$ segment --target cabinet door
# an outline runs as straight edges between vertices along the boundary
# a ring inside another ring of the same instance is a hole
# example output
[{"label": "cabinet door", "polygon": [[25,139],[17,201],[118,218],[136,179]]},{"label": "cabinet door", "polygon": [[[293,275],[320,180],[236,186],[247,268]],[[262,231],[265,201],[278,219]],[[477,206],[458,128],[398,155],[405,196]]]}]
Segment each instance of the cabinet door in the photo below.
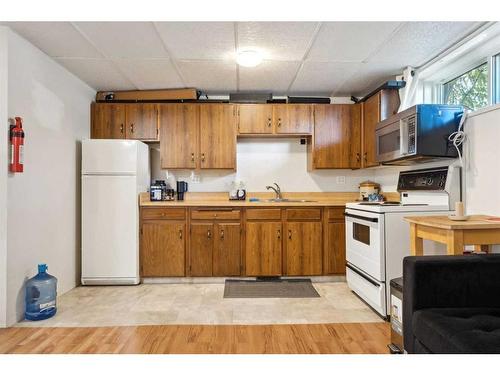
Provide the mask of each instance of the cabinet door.
[{"label": "cabinet door", "polygon": [[282,274],[282,226],[281,222],[247,222],[246,227],[246,239],[245,254],[246,275],[251,276],[278,276]]},{"label": "cabinet door", "polygon": [[323,274],[345,274],[346,255],[345,244],[345,221],[335,221],[327,224],[327,242],[324,248],[325,249],[323,263]]},{"label": "cabinet door", "polygon": [[237,106],[238,112],[238,128],[239,134],[273,134],[272,117],[272,105],[262,104],[242,104]]},{"label": "cabinet door", "polygon": [[125,106],[122,104],[94,103],[93,105],[91,131],[91,138],[96,139],[125,139]]},{"label": "cabinet door", "polygon": [[315,106],[314,114],[315,120],[312,150],[313,164],[313,169],[354,168],[352,157],[352,153],[360,152],[358,148],[359,144],[359,133],[355,131],[352,126],[352,105],[344,104],[336,104],[332,105],[321,105]]},{"label": "cabinet door", "polygon": [[322,222],[288,222],[286,225],[286,274],[291,276],[310,275],[321,275],[322,271]]},{"label": "cabinet door", "polygon": [[213,265],[213,276],[239,276],[241,272],[241,227],[239,223],[220,223],[216,225],[216,230],[214,234]]},{"label": "cabinet door", "polygon": [[193,276],[212,276],[212,257],[213,247],[214,225],[210,223],[204,224],[196,223],[192,223],[190,229],[190,275]]},{"label": "cabinet door", "polygon": [[235,110],[235,106],[226,104],[205,104],[200,106],[200,164],[202,169],[236,169],[236,139],[237,135]]},{"label": "cabinet door", "polygon": [[363,158],[362,163],[363,167],[377,166],[378,164],[376,160],[376,140],[375,131],[377,123],[380,121],[380,92],[367,99],[363,104]]},{"label": "cabinet door", "polygon": [[273,105],[273,120],[275,127],[275,132],[279,134],[311,134],[313,125],[313,106],[306,104],[281,104],[277,105]]},{"label": "cabinet door", "polygon": [[141,227],[141,249],[140,253],[141,267],[141,276],[146,277],[179,276],[185,276],[185,226],[184,222],[163,221],[152,221],[150,222],[144,222]]},{"label": "cabinet door", "polygon": [[199,106],[194,104],[161,104],[159,107],[160,131],[160,144],[161,168],[180,169],[194,169],[198,166],[197,162],[199,157],[198,152],[199,118]]},{"label": "cabinet door", "polygon": [[126,135],[127,139],[148,140],[158,140],[158,119],[157,104],[145,104],[141,103],[139,104],[126,104]]}]

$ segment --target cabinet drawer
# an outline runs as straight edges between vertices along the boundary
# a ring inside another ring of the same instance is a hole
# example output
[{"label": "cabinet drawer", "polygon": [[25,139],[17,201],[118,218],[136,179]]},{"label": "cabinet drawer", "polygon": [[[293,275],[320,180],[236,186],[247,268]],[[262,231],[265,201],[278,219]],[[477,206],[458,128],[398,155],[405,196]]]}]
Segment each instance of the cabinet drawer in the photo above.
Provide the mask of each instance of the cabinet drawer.
[{"label": "cabinet drawer", "polygon": [[142,208],[142,220],[156,220],[160,219],[177,220],[184,220],[186,216],[184,208]]},{"label": "cabinet drawer", "polygon": [[241,215],[240,210],[228,209],[229,210],[219,209],[196,209],[191,211],[191,219],[196,220],[239,220]]},{"label": "cabinet drawer", "polygon": [[287,209],[287,220],[319,220],[321,217],[321,209],[319,208],[299,208],[297,209]]},{"label": "cabinet drawer", "polygon": [[280,220],[281,218],[281,209],[247,209],[246,214],[247,212],[247,219],[250,220]]},{"label": "cabinet drawer", "polygon": [[329,220],[336,219],[342,219],[343,221],[344,217],[345,207],[333,207],[335,208],[331,208],[327,209],[327,213],[328,217]]}]

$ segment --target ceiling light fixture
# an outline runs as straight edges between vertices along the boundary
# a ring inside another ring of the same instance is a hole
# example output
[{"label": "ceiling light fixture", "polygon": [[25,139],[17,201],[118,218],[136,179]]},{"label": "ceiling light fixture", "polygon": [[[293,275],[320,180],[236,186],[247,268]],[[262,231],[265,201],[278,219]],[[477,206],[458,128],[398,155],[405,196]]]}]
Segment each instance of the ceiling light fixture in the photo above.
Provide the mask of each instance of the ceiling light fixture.
[{"label": "ceiling light fixture", "polygon": [[246,50],[238,52],[238,53],[236,61],[240,66],[249,67],[254,67],[258,65],[262,62],[263,58],[261,53],[257,51],[253,50]]}]

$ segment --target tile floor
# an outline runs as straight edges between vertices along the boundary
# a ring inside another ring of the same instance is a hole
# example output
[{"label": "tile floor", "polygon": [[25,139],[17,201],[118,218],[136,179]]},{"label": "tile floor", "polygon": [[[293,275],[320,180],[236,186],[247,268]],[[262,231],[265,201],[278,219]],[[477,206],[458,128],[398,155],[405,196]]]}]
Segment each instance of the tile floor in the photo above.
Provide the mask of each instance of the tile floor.
[{"label": "tile floor", "polygon": [[223,299],[224,284],[143,284],[136,286],[122,286],[78,287],[61,296],[58,300],[58,313],[53,318],[38,322],[22,321],[17,326],[72,327],[82,327],[166,324],[275,324],[375,322],[382,322],[381,318],[349,290],[345,282],[313,283],[321,298],[301,298],[279,299],[266,298],[248,299]]}]

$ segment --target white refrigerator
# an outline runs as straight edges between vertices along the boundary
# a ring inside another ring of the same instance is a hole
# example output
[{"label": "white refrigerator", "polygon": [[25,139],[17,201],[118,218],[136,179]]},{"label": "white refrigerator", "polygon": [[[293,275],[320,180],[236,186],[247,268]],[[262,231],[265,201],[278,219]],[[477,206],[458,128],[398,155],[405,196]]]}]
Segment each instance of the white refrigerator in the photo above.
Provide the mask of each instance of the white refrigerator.
[{"label": "white refrigerator", "polygon": [[82,145],[82,272],[81,279],[82,285],[117,285],[136,284],[140,283],[139,266],[139,193],[147,191],[150,181],[149,147],[140,141],[128,140],[83,140]]}]

